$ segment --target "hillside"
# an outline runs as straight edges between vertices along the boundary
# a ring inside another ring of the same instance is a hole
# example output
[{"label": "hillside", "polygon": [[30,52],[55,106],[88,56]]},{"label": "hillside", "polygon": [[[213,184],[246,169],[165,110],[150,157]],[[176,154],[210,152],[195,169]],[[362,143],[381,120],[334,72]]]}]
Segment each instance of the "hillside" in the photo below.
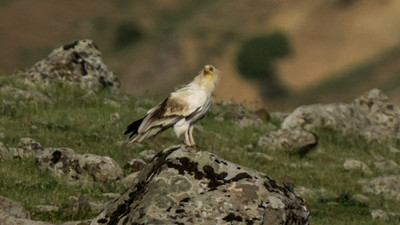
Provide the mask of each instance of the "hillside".
[{"label": "hillside", "polygon": [[[281,80],[294,95],[305,92],[326,79],[343,76],[342,71],[346,71],[358,65],[368,63],[375,64],[371,60],[398,46],[400,38],[400,13],[400,2],[395,0],[379,1],[349,1],[337,0],[323,1],[309,0],[300,2],[292,0],[280,1],[267,1],[256,0],[227,2],[223,1],[186,1],[180,0],[135,2],[127,1],[105,2],[91,1],[77,2],[63,1],[55,3],[49,0],[38,2],[19,0],[9,0],[0,4],[0,13],[5,20],[0,20],[1,53],[0,69],[4,71],[27,68],[49,53],[51,49],[76,39],[91,38],[100,46],[108,66],[120,76],[123,89],[131,93],[165,93],[173,89],[176,84],[190,80],[192,73],[205,64],[213,64],[223,72],[223,77],[217,97],[221,100],[235,99],[240,102],[262,102],[256,84],[241,78],[235,66],[236,54],[242,42],[248,38],[275,29],[285,30],[291,39],[294,53],[291,57],[279,62],[278,69]],[[379,83],[382,75],[394,77],[398,75],[398,66],[382,64],[371,79],[371,83]],[[349,100],[355,96],[345,96],[333,89],[326,95],[342,101]],[[356,82],[349,91],[353,89],[367,91]],[[130,39],[129,36],[135,35],[135,29],[139,32],[137,39]],[[128,39],[118,39],[120,33],[128,35]],[[279,108],[279,103],[269,107]],[[122,43],[123,49],[117,46]]]},{"label": "hillside", "polygon": [[[148,99],[141,96],[126,94],[122,91],[105,89],[95,92],[84,90],[75,85],[60,83],[53,85],[35,85],[3,75],[0,79],[0,182],[0,194],[21,203],[32,215],[36,220],[56,222],[90,219],[96,216],[107,201],[112,200],[126,189],[128,184],[121,181],[138,174],[132,172],[137,170],[133,163],[144,162],[166,147],[181,143],[170,130],[153,139],[137,145],[128,144],[122,134],[128,124],[141,116],[162,99]],[[371,127],[372,131],[377,131],[379,140],[371,140],[367,137],[374,137],[367,127],[364,134],[359,128],[351,132],[333,131],[334,119],[321,119],[309,116],[308,120],[298,120],[318,127],[311,128],[314,134],[292,130],[285,131],[280,129],[282,121],[287,115],[273,112],[271,121],[265,121],[265,114],[256,113],[238,104],[226,103],[215,104],[210,113],[196,126],[195,134],[199,147],[238,165],[254,169],[294,187],[295,191],[305,199],[311,212],[311,220],[312,224],[362,224],[394,224],[399,222],[398,214],[400,207],[397,183],[400,159],[398,154],[400,146],[390,141],[382,141],[384,137],[399,134],[388,130],[388,136],[376,127]],[[100,177],[99,173],[91,172],[90,168],[98,168],[94,166],[82,166],[78,176],[65,168],[55,174],[52,168],[51,160],[39,161],[31,157],[35,149],[57,150],[71,155],[71,149],[77,154],[92,154],[113,159],[124,170],[114,177],[108,176],[109,180]],[[370,110],[362,104],[372,104],[374,113],[384,111],[385,116],[398,115],[391,119],[400,120],[400,111],[398,106],[386,107],[387,102],[380,92],[373,91],[348,106],[338,105],[338,112],[347,107],[361,107],[357,111]],[[384,119],[376,120],[373,113],[367,113],[373,121],[364,126],[372,126],[376,123],[385,123]],[[351,123],[344,122],[347,126],[340,125],[344,121],[337,120],[337,129],[349,128]],[[320,106],[329,115],[336,106]],[[359,124],[364,119],[354,119],[354,124]],[[329,128],[321,126],[321,121],[325,121]],[[341,117],[339,112],[331,115]],[[369,102],[363,98],[373,98]],[[320,117],[323,113],[315,112]],[[42,167],[47,163],[50,167]]]}]

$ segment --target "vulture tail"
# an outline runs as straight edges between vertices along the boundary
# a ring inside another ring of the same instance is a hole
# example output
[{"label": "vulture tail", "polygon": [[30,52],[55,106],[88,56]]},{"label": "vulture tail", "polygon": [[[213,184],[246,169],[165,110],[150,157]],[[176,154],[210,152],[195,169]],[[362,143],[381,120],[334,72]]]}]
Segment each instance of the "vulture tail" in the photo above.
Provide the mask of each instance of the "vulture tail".
[{"label": "vulture tail", "polygon": [[135,135],[138,134],[138,130],[140,126],[143,121],[144,118],[142,118],[138,120],[133,122],[129,125],[124,133],[125,135],[131,133],[129,137],[130,138],[131,138]]}]

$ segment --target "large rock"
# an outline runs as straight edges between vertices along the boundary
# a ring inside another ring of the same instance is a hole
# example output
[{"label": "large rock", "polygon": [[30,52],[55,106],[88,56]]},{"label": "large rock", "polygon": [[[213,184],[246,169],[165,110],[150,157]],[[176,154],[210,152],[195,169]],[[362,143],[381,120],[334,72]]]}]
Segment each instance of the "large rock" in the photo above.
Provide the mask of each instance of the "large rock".
[{"label": "large rock", "polygon": [[45,58],[38,62],[31,68],[23,73],[25,79],[34,82],[44,83],[65,82],[74,82],[79,83],[82,88],[87,88],[96,90],[102,87],[118,88],[120,87],[120,83],[116,75],[108,70],[101,57],[101,53],[95,43],[91,40],[83,39],[85,40],[78,40],[67,44],[54,50]]},{"label": "large rock", "polygon": [[97,181],[116,180],[123,177],[122,169],[120,167],[114,160],[107,156],[100,156],[92,154],[77,154],[72,149],[66,148],[45,148],[42,153],[37,155],[39,165],[50,170],[55,174],[61,176],[65,176],[74,179],[81,180],[83,179]]},{"label": "large rock", "polygon": [[378,195],[382,195],[387,199],[391,199],[400,200],[400,176],[383,176],[381,177],[377,177],[373,179],[369,180],[359,181],[362,185],[362,191],[368,193],[370,193]]},{"label": "large rock", "polygon": [[387,140],[396,140],[400,139],[400,108],[389,101],[387,97],[379,89],[374,89],[359,97],[349,104],[340,103],[334,104],[318,104],[302,106],[293,111],[282,123],[282,129],[303,128],[309,130],[317,128],[329,128],[341,132],[347,133],[354,132],[359,134],[370,140],[376,140],[380,141]]},{"label": "large rock", "polygon": [[350,170],[358,170],[362,172],[363,174],[368,175],[372,175],[372,172],[368,166],[368,165],[363,162],[359,160],[353,159],[346,159],[346,160],[343,165],[344,169],[349,171]]},{"label": "large rock", "polygon": [[259,172],[229,162],[211,153],[181,146],[175,146],[158,153],[146,169],[142,171],[134,181],[130,189],[93,220],[92,224],[218,224],[308,224],[310,214],[304,200],[293,192],[292,188],[273,179]]},{"label": "large rock", "polygon": [[316,135],[306,130],[302,129],[290,129],[292,130],[284,129],[278,129],[280,130],[273,131],[265,135],[260,137],[258,141],[258,145],[264,147],[268,148],[268,150],[280,150],[295,151],[306,152],[310,149],[316,146],[318,142],[318,139]]},{"label": "large rock", "polygon": [[[0,212],[4,212],[3,213],[16,218],[30,219],[31,217],[30,213],[26,210],[23,208],[21,204],[5,197],[1,196],[0,197]],[[1,223],[1,219],[0,221],[0,225],[4,223]]]},{"label": "large rock", "polygon": [[0,83],[0,93],[10,98],[16,98],[24,100],[28,102],[37,102],[50,103],[54,103],[54,102],[50,97],[46,96],[46,95],[34,90],[23,90],[13,87],[6,85],[1,85]]}]

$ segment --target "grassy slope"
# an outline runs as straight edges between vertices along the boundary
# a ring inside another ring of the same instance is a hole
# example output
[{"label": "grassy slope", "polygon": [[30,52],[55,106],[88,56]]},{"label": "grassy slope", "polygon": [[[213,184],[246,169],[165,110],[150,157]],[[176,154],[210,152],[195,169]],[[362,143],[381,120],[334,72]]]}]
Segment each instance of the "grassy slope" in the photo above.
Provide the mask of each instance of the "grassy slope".
[{"label": "grassy slope", "polygon": [[[392,224],[400,222],[394,219],[387,221],[372,221],[369,211],[373,208],[396,212],[400,212],[400,203],[393,200],[385,200],[380,196],[366,194],[371,200],[365,203],[355,200],[354,195],[361,192],[361,188],[357,181],[367,177],[358,172],[346,172],[342,166],[346,158],[355,158],[368,163],[373,155],[381,155],[399,162],[400,156],[390,153],[386,145],[368,142],[355,135],[345,136],[326,130],[316,131],[320,136],[320,145],[303,157],[285,152],[272,152],[257,146],[258,137],[272,130],[271,122],[240,128],[237,124],[237,119],[241,114],[239,108],[216,105],[211,113],[199,123],[199,128],[195,132],[197,142],[205,150],[212,151],[228,160],[260,171],[277,179],[291,180],[295,187],[301,186],[309,188],[317,192],[315,196],[306,199],[312,212],[312,224]],[[30,137],[41,143],[45,147],[69,147],[80,153],[90,153],[110,156],[122,166],[131,159],[136,157],[140,151],[148,149],[160,150],[165,147],[179,143],[170,130],[164,134],[135,148],[116,142],[127,140],[122,134],[125,128],[130,122],[144,114],[149,107],[155,104],[161,99],[151,100],[130,96],[117,92],[103,91],[95,95],[89,95],[84,91],[68,85],[58,85],[50,87],[34,87],[20,83],[8,77],[0,77],[0,83],[24,89],[34,89],[46,94],[55,100],[54,104],[31,102],[0,94],[0,131],[5,133],[5,138],[0,140],[9,147],[16,147],[20,138]],[[36,219],[50,221],[65,221],[92,218],[94,214],[83,209],[77,212],[72,210],[73,206],[69,196],[79,197],[85,195],[99,201],[101,193],[113,192],[120,193],[125,189],[114,182],[96,183],[72,183],[60,178],[55,178],[47,171],[39,170],[33,159],[8,159],[0,161],[0,194],[22,203],[33,215]],[[34,205],[58,205],[63,211],[51,214],[37,212]],[[252,157],[248,152],[262,152],[274,157],[274,162]],[[113,122],[109,119],[110,114],[118,112],[123,119]],[[370,165],[374,174],[368,177],[383,175]],[[120,104],[104,104],[105,98]],[[327,194],[318,194],[321,188],[325,189]],[[214,118],[221,116],[225,117],[223,121]],[[243,146],[250,145],[254,146],[249,149]],[[280,121],[273,121],[278,126]]]}]

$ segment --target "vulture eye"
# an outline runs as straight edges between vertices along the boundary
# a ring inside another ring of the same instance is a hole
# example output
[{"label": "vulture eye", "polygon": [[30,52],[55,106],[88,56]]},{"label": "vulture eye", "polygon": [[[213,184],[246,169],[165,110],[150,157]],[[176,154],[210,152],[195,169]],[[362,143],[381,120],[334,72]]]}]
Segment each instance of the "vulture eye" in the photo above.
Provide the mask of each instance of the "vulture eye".
[{"label": "vulture eye", "polygon": [[214,69],[211,65],[209,68],[209,72],[210,70],[211,72],[215,70]]}]

